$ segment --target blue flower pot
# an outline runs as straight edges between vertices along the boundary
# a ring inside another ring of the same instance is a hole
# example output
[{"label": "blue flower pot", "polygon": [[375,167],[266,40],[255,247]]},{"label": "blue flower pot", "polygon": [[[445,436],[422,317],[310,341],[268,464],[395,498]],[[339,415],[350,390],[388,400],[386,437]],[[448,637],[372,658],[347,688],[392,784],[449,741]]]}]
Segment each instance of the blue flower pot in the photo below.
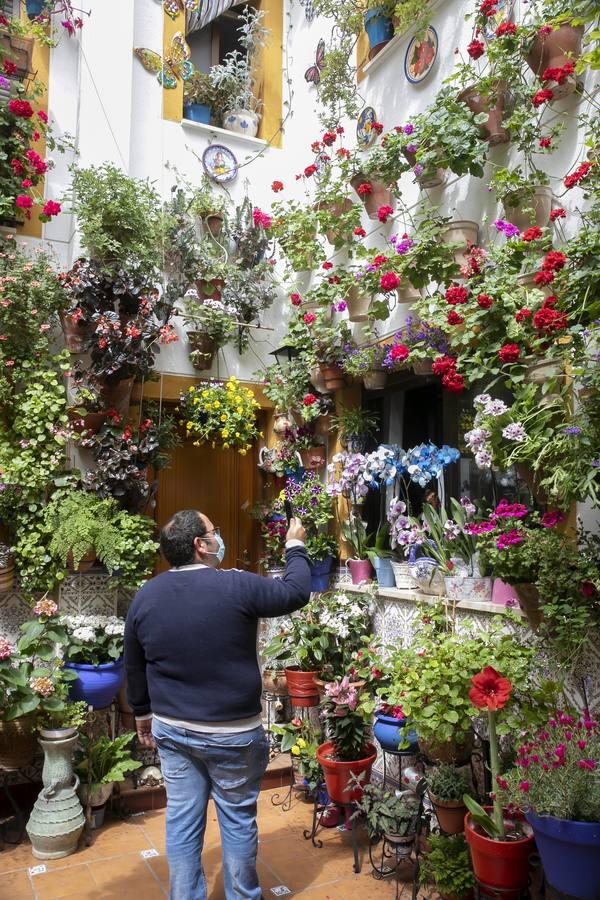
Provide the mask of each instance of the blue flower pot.
[{"label": "blue flower pot", "polygon": [[526,819],[533,828],[536,843],[548,884],[560,893],[583,900],[597,900],[600,896],[600,823],[591,823],[565,820],[549,816],[538,816],[532,812],[526,812]]},{"label": "blue flower pot", "polygon": [[210,124],[211,112],[210,108],[206,105],[195,103],[188,103],[183,106],[184,119],[194,121],[199,123]]},{"label": "blue flower pot", "polygon": [[390,559],[386,558],[375,557],[373,562],[376,574],[378,584],[382,587],[395,587],[395,578]]},{"label": "blue flower pot", "polygon": [[312,592],[321,592],[329,590],[331,567],[332,569],[332,557],[329,556],[322,560],[309,561],[311,576],[311,586]]},{"label": "blue flower pot", "polygon": [[69,684],[69,695],[71,700],[85,701],[94,708],[101,709],[108,707],[117,693],[124,680],[124,664],[122,656],[117,661],[96,666],[89,664],[66,662],[64,667],[70,669],[77,673],[77,679]]},{"label": "blue flower pot", "polygon": [[370,47],[372,49],[383,43],[388,42],[393,37],[394,31],[393,23],[391,18],[383,15],[380,8],[375,8],[366,12],[364,16],[364,22],[365,30],[369,39]]},{"label": "blue flower pot", "polygon": [[44,0],[26,0],[26,10],[28,18],[32,20],[38,17],[41,13],[43,9],[44,5]]},{"label": "blue flower pot", "polygon": [[[403,752],[409,754],[418,752],[418,742],[416,733],[413,729],[409,730],[406,735],[403,733],[406,725],[406,719],[399,720],[394,717],[378,712],[376,715],[376,720],[373,729],[374,736],[383,750],[397,752]],[[406,737],[410,743],[411,746],[402,751],[398,751],[400,742]]]}]

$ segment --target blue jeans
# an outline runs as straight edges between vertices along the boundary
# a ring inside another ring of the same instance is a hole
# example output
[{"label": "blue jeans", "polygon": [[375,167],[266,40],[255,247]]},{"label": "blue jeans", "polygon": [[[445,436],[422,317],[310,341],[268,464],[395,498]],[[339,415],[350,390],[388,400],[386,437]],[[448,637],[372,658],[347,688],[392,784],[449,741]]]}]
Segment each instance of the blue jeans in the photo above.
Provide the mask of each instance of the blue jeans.
[{"label": "blue jeans", "polygon": [[201,861],[208,800],[211,795],[216,807],[221,837],[225,893],[227,900],[259,900],[261,893],[256,868],[258,833],[256,821],[257,801],[261,780],[268,762],[268,743],[263,727],[236,734],[216,734],[195,732],[171,726],[154,719],[152,729],[158,748],[167,793],[166,844],[170,878],[169,900],[207,900],[207,888]]}]

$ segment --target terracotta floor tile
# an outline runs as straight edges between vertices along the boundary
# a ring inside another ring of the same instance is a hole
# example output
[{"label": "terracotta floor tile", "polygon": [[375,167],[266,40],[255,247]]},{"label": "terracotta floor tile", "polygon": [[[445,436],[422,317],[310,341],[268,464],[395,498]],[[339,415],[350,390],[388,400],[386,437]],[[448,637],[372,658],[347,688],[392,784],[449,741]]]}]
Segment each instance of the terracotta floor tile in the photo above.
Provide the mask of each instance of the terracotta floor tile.
[{"label": "terracotta floor tile", "polygon": [[167,860],[165,856],[156,857],[148,859],[148,865],[150,866],[159,882],[164,886],[168,887],[169,883],[169,872]]},{"label": "terracotta floor tile", "polygon": [[49,871],[43,874],[32,876],[32,881],[38,900],[56,900],[94,889],[96,885],[86,864],[67,868]]},{"label": "terracotta floor tile", "polygon": [[0,896],[1,900],[31,900],[35,896],[28,876],[26,872],[13,872],[8,874],[2,874],[0,877]]},{"label": "terracotta floor tile", "polygon": [[120,879],[128,879],[134,876],[139,876],[141,880],[154,877],[146,865],[145,860],[140,857],[139,853],[133,853],[122,857],[115,857],[108,860],[98,860],[90,862],[88,866],[94,882],[99,887],[118,884]]},{"label": "terracotta floor tile", "polygon": [[20,869],[25,869],[35,864],[31,851],[31,847],[28,841],[18,845],[12,845],[6,844],[0,854],[0,875],[3,873]]}]

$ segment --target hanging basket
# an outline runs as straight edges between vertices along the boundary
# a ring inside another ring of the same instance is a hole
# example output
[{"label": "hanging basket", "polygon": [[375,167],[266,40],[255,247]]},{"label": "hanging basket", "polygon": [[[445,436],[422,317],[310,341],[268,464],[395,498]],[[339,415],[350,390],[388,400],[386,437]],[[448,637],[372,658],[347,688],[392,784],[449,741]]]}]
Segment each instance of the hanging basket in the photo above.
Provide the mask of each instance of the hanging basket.
[{"label": "hanging basket", "polygon": [[187,335],[190,346],[190,359],[194,368],[199,371],[204,371],[211,368],[218,348],[214,340],[210,339],[205,332],[197,331],[189,331]]},{"label": "hanging basket", "polygon": [[501,82],[496,82],[491,96],[482,95],[477,84],[470,85],[459,94],[457,99],[466,104],[474,115],[486,113],[488,117],[487,122],[480,125],[482,135],[492,147],[510,141],[510,132],[502,124],[504,113],[506,93],[506,85]]},{"label": "hanging basket", "polygon": [[[569,24],[563,24],[546,35],[537,34],[534,39],[529,53],[526,58],[527,62],[534,74],[540,77],[546,68],[562,68],[566,63],[576,61],[580,55],[583,32],[583,27],[575,27]],[[576,88],[576,78],[572,74],[561,84],[551,81],[544,85],[551,89],[555,98],[562,97],[574,92]]]},{"label": "hanging basket", "polygon": [[334,391],[343,387],[345,382],[343,374],[337,366],[322,364],[320,367],[320,371],[327,391]]},{"label": "hanging basket", "polygon": [[548,186],[540,185],[535,188],[533,197],[531,201],[525,201],[519,192],[505,195],[502,200],[505,216],[509,222],[523,231],[532,225],[539,227],[544,227],[548,225],[552,208],[552,189]]}]

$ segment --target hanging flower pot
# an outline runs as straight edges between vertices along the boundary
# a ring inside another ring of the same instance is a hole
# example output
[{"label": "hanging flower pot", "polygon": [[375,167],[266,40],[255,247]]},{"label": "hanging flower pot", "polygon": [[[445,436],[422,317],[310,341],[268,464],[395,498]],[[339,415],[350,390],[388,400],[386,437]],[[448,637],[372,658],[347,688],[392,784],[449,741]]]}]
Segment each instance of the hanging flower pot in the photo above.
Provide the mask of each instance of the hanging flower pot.
[{"label": "hanging flower pot", "polygon": [[543,612],[540,608],[540,599],[538,590],[535,585],[526,583],[518,583],[514,585],[519,601],[519,605],[525,614],[532,631],[537,631],[544,618]]},{"label": "hanging flower pot", "polygon": [[419,753],[419,748],[416,733],[412,728],[405,733],[406,719],[397,719],[395,716],[387,715],[381,711],[375,713],[375,722],[373,728],[373,734],[383,750],[397,752],[399,748],[400,743],[407,739],[410,745],[405,752],[409,755],[412,753]]},{"label": "hanging flower pot", "polygon": [[87,412],[82,415],[79,414],[76,409],[70,408],[67,412],[73,431],[79,434],[85,431],[91,434],[96,434],[101,428],[106,421],[107,415],[107,411],[91,412]]},{"label": "hanging flower pot", "polygon": [[368,783],[371,775],[372,766],[376,758],[376,749],[371,743],[365,748],[366,756],[361,759],[352,761],[338,761],[331,758],[334,750],[333,742],[326,742],[317,747],[317,758],[322,767],[329,796],[332,802],[346,804],[359,800],[363,792],[361,786],[355,786],[352,777],[363,776],[362,784]]},{"label": "hanging flower pot", "polygon": [[326,364],[320,364],[320,370],[324,383],[326,391],[332,392],[341,388],[345,385],[344,376],[339,367]]},{"label": "hanging flower pot", "polygon": [[350,571],[351,579],[352,583],[358,585],[366,583],[370,580],[371,574],[371,564],[369,560],[350,559],[346,561],[346,566]]},{"label": "hanging flower pot", "polygon": [[286,696],[288,693],[288,685],[286,675],[284,671],[270,668],[265,668],[262,674],[263,690],[269,693],[279,696]]},{"label": "hanging flower pot", "polygon": [[364,17],[364,27],[368,37],[370,46],[369,59],[371,59],[392,39],[394,32],[394,28],[392,18],[383,14],[382,7],[376,7],[365,12]]},{"label": "hanging flower pot", "polygon": [[224,280],[222,279],[216,278],[209,281],[202,279],[197,279],[195,283],[199,299],[204,300],[206,299],[221,300],[221,292],[224,285]]},{"label": "hanging flower pot", "polygon": [[190,359],[194,368],[199,371],[204,371],[211,368],[218,348],[216,342],[210,338],[205,332],[199,331],[188,331],[187,335],[190,346]]},{"label": "hanging flower pot", "polygon": [[413,372],[417,375],[423,376],[427,375],[432,374],[432,360],[427,358],[423,359],[417,359],[412,360],[411,365]]},{"label": "hanging flower pot", "polygon": [[4,31],[0,31],[0,56],[10,59],[16,67],[15,76],[21,80],[25,79],[29,74],[33,72],[32,63],[34,40],[32,37],[25,37]]},{"label": "hanging flower pot", "polygon": [[224,222],[224,216],[220,213],[214,212],[207,215],[204,220],[203,220],[208,230],[214,237],[218,237],[222,230]]},{"label": "hanging flower pot", "polygon": [[33,727],[35,723],[35,717],[32,713],[7,721],[0,718],[0,768],[7,770],[21,769],[30,765],[33,759],[37,744],[37,738],[33,731]]},{"label": "hanging flower pot", "polygon": [[[554,28],[547,34],[537,33],[527,56],[527,62],[534,74],[541,78],[547,69],[559,70],[567,64],[575,62],[580,55],[583,32],[583,27],[575,27],[569,24],[562,24],[558,28]],[[576,89],[576,80],[574,75],[570,75],[560,84],[551,79],[544,82],[544,87],[552,89],[555,99],[571,93]]]},{"label": "hanging flower pot", "polygon": [[249,137],[255,137],[257,133],[259,124],[259,117],[255,112],[245,109],[235,109],[225,113],[223,120],[223,127],[235,133]]},{"label": "hanging flower pot", "polygon": [[407,281],[402,283],[397,290],[397,298],[399,304],[412,304],[421,299],[421,293]]},{"label": "hanging flower pot", "polygon": [[319,695],[315,680],[319,673],[318,671],[302,671],[297,667],[288,667],[285,670],[290,698],[293,706],[302,707],[310,707],[317,706],[319,702]]},{"label": "hanging flower pot", "polygon": [[444,763],[459,765],[463,765],[468,763],[472,755],[474,742],[473,733],[470,731],[460,733],[461,741],[457,738],[451,738],[445,741],[436,741],[434,737],[427,740],[419,736],[419,745],[421,750],[429,761],[437,764]]},{"label": "hanging flower pot", "polygon": [[84,573],[90,570],[95,565],[97,560],[96,552],[93,548],[81,558],[76,570],[74,566],[74,560],[72,551],[69,551],[67,558],[67,568],[71,571],[76,571],[78,573]]},{"label": "hanging flower pot", "polygon": [[508,142],[510,138],[510,132],[502,124],[505,109],[506,87],[503,82],[496,82],[489,96],[480,93],[478,84],[472,84],[460,92],[457,99],[467,105],[473,114],[487,113],[487,122],[480,125],[482,136],[493,146]]},{"label": "hanging flower pot", "polygon": [[311,471],[325,467],[326,460],[325,447],[321,445],[312,448],[300,451],[303,469]]},{"label": "hanging flower pot", "polygon": [[[390,206],[393,210],[395,206],[395,199],[391,189],[382,182],[376,179],[367,177],[359,173],[351,179],[351,184],[363,202],[366,211],[370,219],[377,219],[378,210],[382,206]],[[358,189],[364,187],[362,190]]]},{"label": "hanging flower pot", "polygon": [[45,4],[45,0],[26,0],[26,10],[28,18],[32,20],[40,16],[43,10]]},{"label": "hanging flower pot", "polygon": [[531,466],[519,463],[518,462],[515,466],[518,475],[526,484],[533,496],[539,504],[545,504],[547,499],[546,492],[539,487],[539,482],[543,475],[542,473],[537,473]]},{"label": "hanging flower pot", "polygon": [[361,292],[358,286],[352,286],[345,298],[349,315],[349,321],[355,323],[367,321],[369,317],[369,311],[372,299],[370,295]]},{"label": "hanging flower pot", "polygon": [[451,223],[448,227],[443,236],[444,243],[461,245],[454,252],[455,261],[459,266],[464,264],[465,260],[465,254],[470,246],[478,244],[479,236],[479,224],[470,220],[460,220]]},{"label": "hanging flower pot", "polygon": [[115,409],[117,413],[123,416],[127,415],[130,403],[131,394],[133,383],[133,376],[122,380],[105,382],[100,389],[101,398],[105,407],[109,409]]},{"label": "hanging flower pot", "polygon": [[596,900],[600,895],[600,822],[583,822],[561,819],[551,816],[539,816],[529,811],[526,815],[527,822],[532,826],[536,843],[548,885],[561,894],[588,900]]},{"label": "hanging flower pot", "polygon": [[[484,888],[506,892],[501,895],[508,900],[517,900],[529,883],[529,858],[534,848],[534,840],[532,832],[519,839],[499,841],[489,838],[472,819],[469,812],[465,818],[465,835],[470,851],[475,876]],[[507,829],[514,827],[513,823],[506,820]],[[492,807],[485,807],[488,812]]]},{"label": "hanging flower pot", "polygon": [[81,354],[86,352],[89,347],[90,339],[95,331],[95,323],[90,323],[61,312],[60,318],[67,350],[71,353],[76,354]]},{"label": "hanging flower pot", "polygon": [[384,370],[375,370],[370,372],[365,373],[363,377],[363,383],[366,390],[380,390],[384,389],[387,381],[388,373]]},{"label": "hanging flower pot", "polygon": [[[416,178],[417,182],[421,188],[432,188],[442,186],[446,179],[446,173],[444,169],[438,167],[424,172]],[[417,163],[417,156],[416,151],[409,151],[403,148],[402,153],[413,169]]]},{"label": "hanging flower pot", "polygon": [[[321,393],[328,393],[329,389],[326,387],[325,380],[322,374],[320,366],[313,366],[309,371],[310,380],[315,389]],[[324,417],[319,417],[320,419]]]},{"label": "hanging flower pot", "polygon": [[523,195],[516,192],[504,196],[502,200],[505,216],[509,222],[523,231],[533,225],[544,227],[548,225],[552,208],[552,189],[545,185],[537,185],[534,190],[534,197],[530,200],[524,200]]},{"label": "hanging flower pot", "polygon": [[77,675],[77,679],[71,682],[69,686],[69,695],[72,700],[83,700],[96,709],[103,709],[109,707],[113,699],[118,692],[124,678],[124,673],[123,657],[115,661],[96,666],[89,664],[66,662],[65,667],[74,671]]},{"label": "hanging flower pot", "polygon": [[[350,198],[347,197],[340,200],[328,201],[321,201],[315,205],[315,210],[328,210],[334,219],[340,219],[343,215],[351,210],[354,204]],[[347,235],[344,229],[331,225],[325,232],[328,242],[332,245],[343,242]]]}]

